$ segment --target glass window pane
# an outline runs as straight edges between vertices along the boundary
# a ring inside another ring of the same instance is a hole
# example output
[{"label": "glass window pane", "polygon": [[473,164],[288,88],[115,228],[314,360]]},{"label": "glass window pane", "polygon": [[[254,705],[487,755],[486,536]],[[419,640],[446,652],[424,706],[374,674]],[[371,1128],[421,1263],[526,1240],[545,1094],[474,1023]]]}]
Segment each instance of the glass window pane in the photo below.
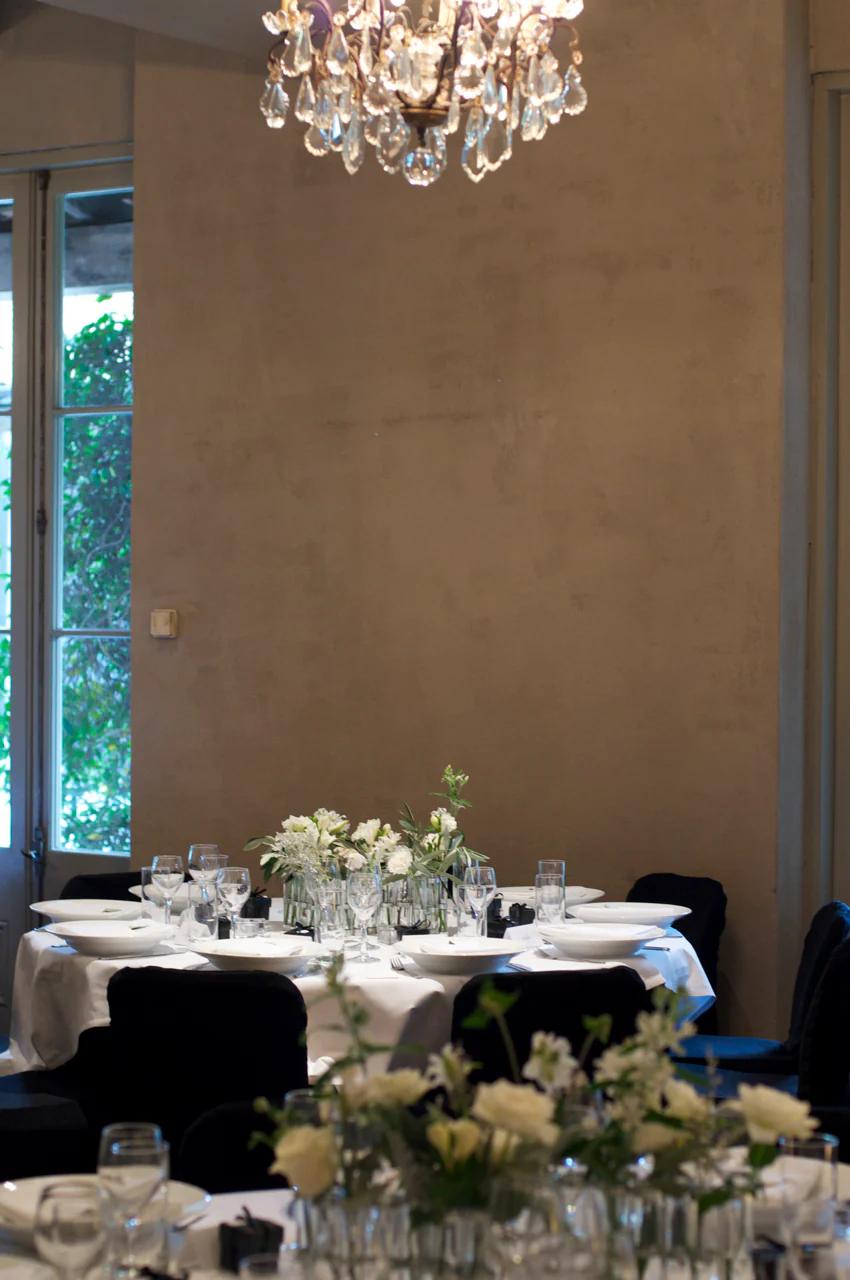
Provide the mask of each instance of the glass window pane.
[{"label": "glass window pane", "polygon": [[62,600],[59,611],[60,629],[129,629],[130,611],[131,414],[102,414],[65,416],[60,422],[58,492],[60,541],[59,586]]},{"label": "glass window pane", "polygon": [[130,640],[96,637],[64,637],[59,642],[58,732],[60,805],[59,844],[63,849],[102,852],[127,852],[130,847]]},{"label": "glass window pane", "polygon": [[132,403],[133,297],[133,193],[126,190],[67,195],[63,201],[64,240],[62,312],[64,355],[59,400],[63,406],[91,406]]},{"label": "glass window pane", "polygon": [[13,358],[13,312],[12,289],[12,239],[13,201],[0,201],[0,412],[8,411],[11,405]]}]

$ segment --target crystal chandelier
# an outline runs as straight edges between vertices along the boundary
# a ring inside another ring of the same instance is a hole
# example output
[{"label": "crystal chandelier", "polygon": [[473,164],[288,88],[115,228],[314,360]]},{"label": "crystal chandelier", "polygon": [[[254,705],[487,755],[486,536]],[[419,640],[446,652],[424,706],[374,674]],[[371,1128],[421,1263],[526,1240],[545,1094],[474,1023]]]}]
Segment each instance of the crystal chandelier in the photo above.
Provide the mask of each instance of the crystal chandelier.
[{"label": "crystal chandelier", "polygon": [[[550,126],[584,111],[588,99],[580,74],[582,57],[573,21],[583,10],[583,0],[412,0],[420,9],[417,17],[403,0],[340,0],[343,6],[335,13],[328,0],[281,0],[281,8],[263,15],[264,26],[278,38],[269,52],[268,74],[259,106],[269,128],[283,128],[291,104],[283,80],[299,80],[294,109],[295,117],[305,125],[304,146],[315,157],[338,152],[349,175],[361,168],[370,144],[382,169],[391,174],[401,172],[413,186],[429,186],[441,176],[447,164],[447,137],[463,129],[461,165],[474,183],[509,159],[516,133],[525,141],[541,140]],[[564,73],[551,45],[560,30],[566,31],[568,58]]]}]

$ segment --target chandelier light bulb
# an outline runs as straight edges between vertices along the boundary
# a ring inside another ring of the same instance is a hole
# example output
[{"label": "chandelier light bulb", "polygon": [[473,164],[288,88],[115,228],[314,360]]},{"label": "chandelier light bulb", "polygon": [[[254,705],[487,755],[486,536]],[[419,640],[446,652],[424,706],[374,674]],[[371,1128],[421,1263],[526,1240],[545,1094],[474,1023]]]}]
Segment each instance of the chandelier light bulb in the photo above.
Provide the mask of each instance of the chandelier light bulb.
[{"label": "chandelier light bulb", "polygon": [[[589,98],[581,77],[582,57],[574,21],[582,13],[584,0],[412,0],[419,8],[415,14],[405,0],[343,0],[335,11],[329,0],[285,0],[278,9],[262,14],[263,25],[274,38],[259,109],[271,129],[283,128],[291,106],[284,80],[298,81],[293,114],[305,127],[304,146],[315,157],[337,152],[351,176],[363,165],[370,146],[385,173],[400,174],[414,187],[432,186],[448,166],[447,137],[461,132],[461,167],[475,184],[510,158],[517,134],[524,142],[542,140],[551,125],[584,112]],[[566,64],[559,62],[554,44],[566,46]]]}]

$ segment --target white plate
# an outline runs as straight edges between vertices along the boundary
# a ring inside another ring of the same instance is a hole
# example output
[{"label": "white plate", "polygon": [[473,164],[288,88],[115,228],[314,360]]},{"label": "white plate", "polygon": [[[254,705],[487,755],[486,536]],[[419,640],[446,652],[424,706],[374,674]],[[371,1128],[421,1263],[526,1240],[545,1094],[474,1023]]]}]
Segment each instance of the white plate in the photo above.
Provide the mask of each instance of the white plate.
[{"label": "white plate", "polygon": [[472,975],[490,971],[497,968],[506,960],[527,948],[527,942],[513,943],[500,939],[460,937],[456,939],[443,935],[408,936],[397,944],[398,951],[412,959],[423,971],[441,974]]},{"label": "white plate", "polygon": [[54,934],[65,941],[81,954],[93,956],[112,958],[150,955],[164,941],[173,935],[174,929],[148,920],[126,921],[109,921],[56,922],[45,927],[45,931]]},{"label": "white plate", "polygon": [[691,909],[680,905],[661,903],[620,902],[603,902],[590,905],[578,905],[570,908],[570,914],[579,919],[594,923],[613,922],[628,924],[654,925],[664,928],[668,927],[676,920],[691,914]]},{"label": "white plate", "polygon": [[[574,886],[566,885],[565,890],[565,903],[570,908],[573,904],[590,903],[604,896],[604,890],[582,886]],[[535,903],[535,888],[531,886],[510,886],[497,890],[497,896],[501,895],[505,903],[517,902],[533,907]]]},{"label": "white plate", "polygon": [[[176,891],[172,899],[172,912],[180,912],[186,909],[189,904],[188,888],[190,882],[184,882]],[[129,893],[138,899],[142,899],[142,887],[140,883],[129,888]],[[164,901],[154,888],[153,895],[150,900],[154,906],[164,905]]]},{"label": "white plate", "polygon": [[106,920],[128,920],[138,918],[141,912],[141,907],[139,903],[93,899],[64,899],[66,900],[43,901],[30,904],[30,910],[39,914],[47,916],[53,921],[58,922]]},{"label": "white plate", "polygon": [[[44,1187],[50,1184],[66,1181],[97,1183],[96,1174],[75,1174],[31,1177],[0,1184],[0,1230],[25,1244],[31,1237],[39,1198]],[[210,1199],[209,1195],[199,1187],[172,1180],[168,1184],[168,1217],[173,1224],[179,1222],[182,1218],[203,1212]]]},{"label": "white plate", "polygon": [[624,958],[634,955],[645,942],[663,936],[663,930],[653,926],[610,924],[595,925],[581,921],[567,921],[558,925],[540,925],[539,930],[541,938],[552,946],[561,954],[569,958],[588,959],[613,959]]},{"label": "white plate", "polygon": [[190,949],[222,970],[257,970],[289,974],[296,973],[325,952],[324,948],[307,937],[275,934],[270,936],[253,939],[226,939],[202,943],[189,943]]}]

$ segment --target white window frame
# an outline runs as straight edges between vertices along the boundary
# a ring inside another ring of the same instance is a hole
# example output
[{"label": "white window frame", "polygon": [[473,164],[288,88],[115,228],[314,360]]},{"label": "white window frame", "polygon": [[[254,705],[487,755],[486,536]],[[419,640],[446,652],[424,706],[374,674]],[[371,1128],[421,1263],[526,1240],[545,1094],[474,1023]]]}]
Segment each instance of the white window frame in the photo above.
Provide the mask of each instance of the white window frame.
[{"label": "white window frame", "polygon": [[[50,228],[47,237],[47,277],[49,281],[49,300],[45,328],[45,367],[47,394],[41,436],[44,476],[44,505],[47,516],[47,534],[45,542],[45,611],[42,652],[44,698],[41,724],[45,742],[43,807],[47,844],[48,889],[55,892],[71,875],[118,869],[128,865],[129,850],[105,853],[66,850],[59,845],[61,818],[60,738],[61,722],[60,639],[65,634],[100,635],[130,640],[130,622],[125,630],[66,631],[59,624],[61,545],[62,530],[59,515],[61,484],[60,424],[64,417],[97,413],[98,407],[63,408],[58,401],[62,370],[62,256],[64,240],[63,204],[65,195],[133,187],[132,167],[128,162],[58,170],[51,174],[49,201]],[[133,414],[133,405],[110,405],[108,412]]]}]

